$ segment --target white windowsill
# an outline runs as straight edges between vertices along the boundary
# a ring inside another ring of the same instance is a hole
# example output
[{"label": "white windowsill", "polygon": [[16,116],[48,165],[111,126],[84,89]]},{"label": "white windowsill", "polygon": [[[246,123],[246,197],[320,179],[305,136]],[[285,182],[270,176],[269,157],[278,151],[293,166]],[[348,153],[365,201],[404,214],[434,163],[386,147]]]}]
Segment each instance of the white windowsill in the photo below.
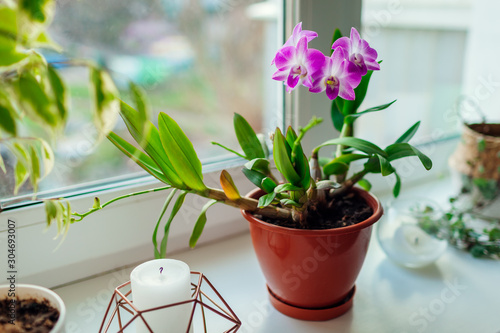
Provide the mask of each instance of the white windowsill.
[{"label": "white windowsill", "polygon": [[[203,272],[214,285],[239,317],[243,324],[239,332],[411,332],[498,332],[500,328],[500,319],[497,306],[500,295],[498,284],[500,265],[495,261],[474,259],[468,254],[450,247],[435,264],[422,269],[413,270],[400,267],[388,260],[376,240],[372,239],[365,263],[356,283],[357,287],[353,309],[341,317],[327,322],[307,322],[289,318],[276,311],[269,303],[264,279],[253,251],[249,234],[245,232],[222,241],[201,246],[194,250],[177,253],[171,257],[187,262],[192,270]],[[99,328],[114,287],[128,280],[135,264],[112,272],[54,289],[65,301],[67,308],[67,333],[97,332]],[[453,192],[450,178],[442,178],[407,190],[404,195],[432,197],[443,204]],[[382,196],[381,201],[390,200],[389,196]]]}]

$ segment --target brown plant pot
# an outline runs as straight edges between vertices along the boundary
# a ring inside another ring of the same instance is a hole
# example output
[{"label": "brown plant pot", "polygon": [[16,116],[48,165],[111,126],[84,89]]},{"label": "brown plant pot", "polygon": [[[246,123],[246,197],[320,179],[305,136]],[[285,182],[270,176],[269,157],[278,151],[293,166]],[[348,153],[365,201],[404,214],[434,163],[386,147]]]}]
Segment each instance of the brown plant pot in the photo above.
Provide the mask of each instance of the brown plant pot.
[{"label": "brown plant pot", "polygon": [[[321,230],[308,230],[287,228],[267,223],[254,217],[250,212],[242,211],[243,216],[249,221],[252,241],[260,265],[266,279],[271,302],[275,308],[284,314],[297,319],[318,321],[331,319],[342,315],[351,308],[355,289],[355,281],[360,271],[367,252],[373,224],[379,220],[383,212],[382,206],[376,197],[360,188],[353,189],[364,199],[373,210],[373,216],[357,224],[340,228]],[[250,198],[257,198],[264,194],[259,188],[247,194]]]}]

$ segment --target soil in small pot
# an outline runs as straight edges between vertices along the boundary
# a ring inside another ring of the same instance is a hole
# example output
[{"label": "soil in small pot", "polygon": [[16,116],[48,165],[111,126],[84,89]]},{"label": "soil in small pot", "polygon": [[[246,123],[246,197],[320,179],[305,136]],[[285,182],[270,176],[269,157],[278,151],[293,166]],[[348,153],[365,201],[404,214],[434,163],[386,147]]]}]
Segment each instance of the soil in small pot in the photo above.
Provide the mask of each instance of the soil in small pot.
[{"label": "soil in small pot", "polygon": [[298,222],[286,220],[274,220],[262,217],[261,215],[255,214],[255,217],[268,223],[288,228],[303,229],[311,229],[315,230],[322,229],[330,229],[348,226],[361,222],[369,218],[373,213],[372,209],[362,197],[355,192],[351,192],[346,195],[335,199],[325,208],[319,207],[316,209],[309,209],[308,214],[307,226],[305,227]]},{"label": "soil in small pot", "polygon": [[11,303],[11,299],[5,299],[0,300],[0,333],[22,333],[26,332],[33,333],[49,333],[55,325],[59,317],[59,312],[56,308],[52,307],[47,299],[41,301],[30,298],[31,299],[16,299],[15,305],[16,317],[13,325],[9,315],[13,312],[9,306]]}]

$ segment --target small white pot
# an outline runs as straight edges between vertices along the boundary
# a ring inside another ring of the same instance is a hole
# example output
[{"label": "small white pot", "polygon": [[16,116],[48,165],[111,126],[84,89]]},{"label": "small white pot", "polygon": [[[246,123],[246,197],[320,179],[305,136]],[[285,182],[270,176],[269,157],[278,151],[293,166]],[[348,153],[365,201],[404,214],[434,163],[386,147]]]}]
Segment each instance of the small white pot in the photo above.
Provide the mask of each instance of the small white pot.
[{"label": "small white pot", "polygon": [[[49,289],[39,286],[35,285],[23,284],[15,284],[15,294],[19,299],[32,298],[39,300],[47,299],[49,301],[50,305],[59,310],[59,318],[51,333],[64,333],[64,325],[66,313],[66,309],[64,304],[61,298],[56,293]],[[0,299],[10,298],[9,293],[10,285],[0,285]]]}]

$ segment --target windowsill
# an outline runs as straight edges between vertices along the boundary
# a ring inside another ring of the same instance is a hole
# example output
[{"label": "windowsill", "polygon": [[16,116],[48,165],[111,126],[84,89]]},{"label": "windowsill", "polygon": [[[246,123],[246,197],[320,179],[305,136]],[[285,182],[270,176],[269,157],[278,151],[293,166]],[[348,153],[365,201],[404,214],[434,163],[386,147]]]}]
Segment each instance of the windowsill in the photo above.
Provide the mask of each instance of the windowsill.
[{"label": "windowsill", "polygon": [[[371,243],[363,268],[356,283],[357,289],[353,309],[341,317],[327,322],[308,322],[291,319],[276,311],[269,303],[264,279],[253,251],[249,234],[243,233],[218,242],[198,247],[194,250],[177,253],[171,257],[187,262],[192,270],[203,272],[219,291],[243,323],[241,332],[424,332],[497,332],[500,328],[500,322],[495,305],[500,297],[498,286],[500,267],[495,261],[474,259],[469,254],[449,247],[446,252],[434,265],[415,270],[399,267],[388,260],[375,238]],[[67,333],[97,332],[99,328],[114,287],[128,280],[135,264],[109,273],[66,285],[55,289],[67,305]],[[433,198],[442,204],[453,191],[450,177],[408,189],[405,196],[424,196]],[[381,201],[391,200],[389,196],[382,196]]]}]

